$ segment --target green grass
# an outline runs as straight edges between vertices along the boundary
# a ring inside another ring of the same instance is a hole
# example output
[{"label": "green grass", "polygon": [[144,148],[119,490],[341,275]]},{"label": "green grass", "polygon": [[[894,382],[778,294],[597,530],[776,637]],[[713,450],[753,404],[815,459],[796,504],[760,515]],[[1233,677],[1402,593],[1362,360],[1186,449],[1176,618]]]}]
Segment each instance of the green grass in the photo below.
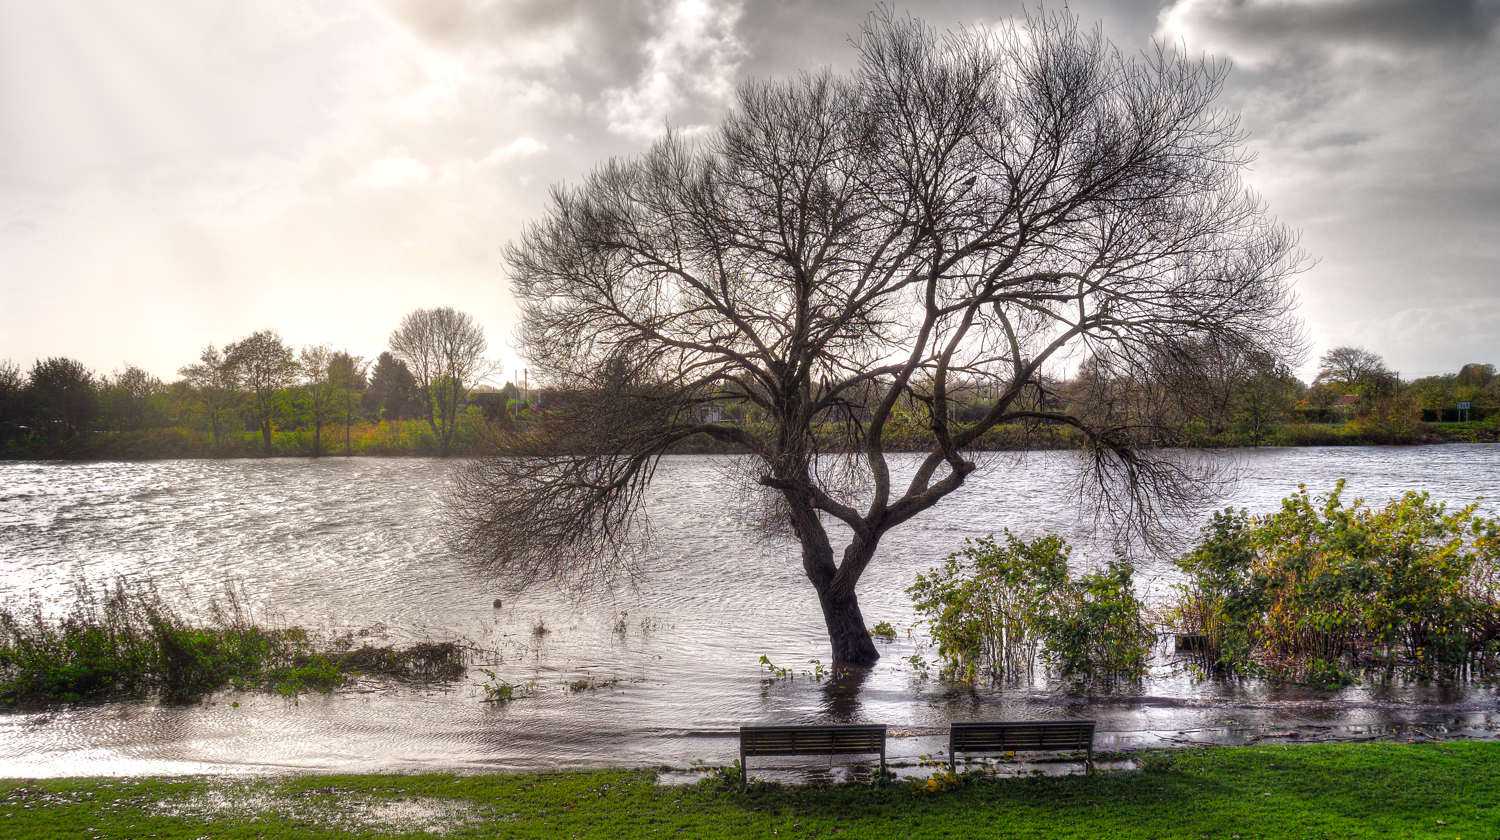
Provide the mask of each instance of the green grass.
[{"label": "green grass", "polygon": [[421,825],[446,827],[448,837],[1025,837],[1128,838],[1187,837],[1443,837],[1492,838],[1500,836],[1500,742],[1449,742],[1417,745],[1391,743],[1221,748],[1153,754],[1145,771],[968,782],[949,792],[925,793],[912,783],[799,788],[757,785],[745,794],[714,781],[685,788],[657,787],[649,772],[621,771],[537,775],[303,776],[252,782],[206,778],[117,780],[99,779],[0,782],[0,835],[16,839],[66,836],[192,838],[424,836],[414,823],[360,817],[403,801],[445,815]]}]

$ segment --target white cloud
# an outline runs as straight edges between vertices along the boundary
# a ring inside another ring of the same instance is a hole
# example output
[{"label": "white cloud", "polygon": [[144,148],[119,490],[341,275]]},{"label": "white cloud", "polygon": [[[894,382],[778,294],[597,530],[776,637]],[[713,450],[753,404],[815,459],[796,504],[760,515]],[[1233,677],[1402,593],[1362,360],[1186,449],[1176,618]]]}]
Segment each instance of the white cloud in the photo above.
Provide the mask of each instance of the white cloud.
[{"label": "white cloud", "polygon": [[425,183],[431,178],[432,172],[428,165],[409,156],[402,155],[375,160],[355,178],[354,182],[357,187],[377,190],[405,188]]},{"label": "white cloud", "polygon": [[[169,13],[143,16],[124,0],[97,0],[85,14],[67,4],[17,4],[20,26],[1,29],[0,135],[0,359],[69,353],[104,371],[132,361],[167,378],[203,344],[274,326],[293,342],[330,342],[364,354],[378,353],[392,324],[409,308],[450,302],[482,319],[498,352],[516,326],[501,251],[547,205],[547,185],[575,180],[601,160],[637,154],[669,122],[686,131],[716,123],[744,74],[780,76],[827,63],[842,71],[855,61],[843,38],[857,28],[869,2],[777,4],[722,0],[403,0],[391,13],[365,0],[327,0],[311,18],[294,9],[177,0]],[[1500,335],[1494,308],[1500,210],[1500,53],[1490,26],[1500,1],[1428,0],[1175,0],[1158,19],[1159,0],[1074,2],[1086,23],[1101,15],[1130,23],[1139,47],[1150,30],[1241,59],[1222,104],[1242,113],[1259,158],[1249,177],[1322,262],[1302,280],[1303,310],[1315,337],[1368,344],[1404,372],[1416,373],[1492,356]],[[995,19],[994,0],[955,0],[951,10],[912,9],[939,26]],[[76,44],[78,55],[54,49],[49,32]],[[158,318],[127,318],[146,301]]]},{"label": "white cloud", "polygon": [[483,165],[490,166],[505,164],[518,159],[527,158],[546,152],[549,148],[546,144],[530,136],[520,136],[508,143],[494,148],[481,161]]},{"label": "white cloud", "polygon": [[632,85],[608,90],[605,99],[609,130],[622,134],[642,138],[657,136],[669,120],[684,121],[683,130],[701,129],[705,112],[719,109],[733,97],[734,77],[745,51],[735,31],[741,12],[739,4],[712,0],[678,0],[656,14],[657,33],[645,43],[646,65]]}]

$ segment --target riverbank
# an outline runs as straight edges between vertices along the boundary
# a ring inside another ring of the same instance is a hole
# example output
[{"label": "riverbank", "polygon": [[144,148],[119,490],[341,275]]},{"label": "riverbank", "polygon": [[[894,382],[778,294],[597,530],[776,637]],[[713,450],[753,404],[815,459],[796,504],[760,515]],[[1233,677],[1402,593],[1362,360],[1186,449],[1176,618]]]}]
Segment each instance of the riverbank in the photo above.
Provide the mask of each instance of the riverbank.
[{"label": "riverbank", "polygon": [[[125,431],[101,431],[60,441],[34,436],[0,440],[0,460],[111,461],[143,461],[173,459],[242,459],[272,457],[432,457],[441,455],[441,446],[424,420],[354,424],[346,439],[342,427],[326,426],[319,438],[307,428],[273,431],[269,454],[258,431],[226,435],[216,443],[205,431],[183,427]],[[1500,442],[1500,417],[1479,422],[1451,423],[1411,423],[1398,430],[1373,428],[1356,420],[1342,423],[1286,423],[1256,435],[1233,431],[1190,430],[1184,446],[1197,449],[1276,447],[1404,445]],[[989,431],[974,444],[977,451],[1056,450],[1077,448],[1083,441],[1070,427],[1056,426],[1029,429],[1003,425]],[[489,451],[482,423],[468,417],[459,427],[449,453],[454,456],[475,456]],[[736,454],[742,450],[718,440],[702,437],[683,441],[671,450],[676,454]],[[887,434],[888,452],[927,452],[932,440],[895,430]]]},{"label": "riverbank", "polygon": [[718,777],[687,787],[658,786],[649,770],[489,775],[301,775],[257,780],[128,778],[0,781],[0,827],[11,838],[90,837],[403,837],[439,834],[449,837],[896,837],[1490,837],[1500,830],[1500,741],[1234,747],[1141,754],[1142,770],[1028,778],[969,778],[947,790],[921,781],[805,787],[754,785],[745,793]]}]

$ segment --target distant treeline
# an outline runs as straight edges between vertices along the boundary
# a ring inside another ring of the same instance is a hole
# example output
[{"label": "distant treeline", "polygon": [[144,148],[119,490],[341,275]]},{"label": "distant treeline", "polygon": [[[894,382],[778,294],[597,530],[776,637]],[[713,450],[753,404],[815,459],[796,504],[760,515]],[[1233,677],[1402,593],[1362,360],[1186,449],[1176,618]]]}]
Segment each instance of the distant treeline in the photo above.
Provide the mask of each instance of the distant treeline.
[{"label": "distant treeline", "polygon": [[[220,348],[209,346],[170,383],[131,365],[114,374],[99,374],[70,358],[40,359],[28,370],[0,360],[0,456],[11,458],[121,458],[474,454],[485,450],[494,433],[546,423],[551,390],[524,392],[509,382],[498,389],[479,385],[489,371],[482,330],[467,316],[447,308],[412,312],[392,334],[390,347],[372,361],[322,345],[291,349],[272,331],[260,331]],[[1180,445],[1201,447],[1387,444],[1500,440],[1500,380],[1492,364],[1469,363],[1454,373],[1406,381],[1368,350],[1343,346],[1325,354],[1314,382],[1302,383],[1282,365],[1227,364],[1221,376],[1166,383],[1163,396],[1182,414]],[[1001,427],[976,442],[984,449],[1069,448],[1082,443],[1069,427]],[[931,444],[919,401],[897,407],[886,436],[895,449],[926,450]],[[752,404],[713,408],[713,421],[753,425],[765,421]],[[958,388],[957,423],[985,411],[986,390]],[[1083,399],[1088,369],[1049,389],[1057,400]],[[684,452],[726,452],[728,446],[703,437],[681,447]]]},{"label": "distant treeline", "polygon": [[210,345],[170,383],[130,364],[115,374],[99,374],[65,356],[37,360],[28,371],[11,362],[0,361],[0,455],[10,458],[134,458],[349,454],[446,454],[473,450],[488,420],[503,414],[521,396],[513,385],[497,390],[475,390],[493,368],[484,358],[486,344],[481,327],[465,314],[444,308],[413,311],[391,335],[390,348],[372,361],[322,344],[293,349],[271,329],[257,332],[221,347]]},{"label": "distant treeline", "polygon": [[[1492,442],[1500,440],[1500,380],[1492,364],[1469,363],[1454,373],[1405,381],[1376,354],[1360,348],[1338,347],[1325,354],[1313,382],[1304,384],[1284,364],[1252,358],[1224,358],[1208,365],[1199,360],[1174,367],[1169,361],[1159,364],[1160,377],[1148,383],[1111,383],[1114,391],[1136,389],[1135,402],[1151,402],[1159,412],[1176,415],[1162,426],[1179,430],[1174,438],[1154,441],[1159,445],[1192,447],[1369,445],[1456,442]],[[1132,424],[1127,399],[1115,399],[1111,405],[1090,405],[1096,394],[1112,390],[1099,387],[1095,372],[1087,363],[1070,380],[1044,382],[1043,407],[1076,416],[1101,411],[1122,412],[1114,420],[1122,425]],[[1069,448],[1084,445],[1082,435],[1068,425],[1000,425],[975,441],[978,449]],[[897,404],[884,434],[892,449],[927,450],[933,445],[922,399]],[[980,419],[992,404],[991,389],[960,384],[949,386],[948,401],[955,405],[952,420],[959,424]],[[730,409],[714,409],[732,422],[752,425],[762,420],[756,407],[744,404]],[[705,441],[697,452],[722,448]]]}]

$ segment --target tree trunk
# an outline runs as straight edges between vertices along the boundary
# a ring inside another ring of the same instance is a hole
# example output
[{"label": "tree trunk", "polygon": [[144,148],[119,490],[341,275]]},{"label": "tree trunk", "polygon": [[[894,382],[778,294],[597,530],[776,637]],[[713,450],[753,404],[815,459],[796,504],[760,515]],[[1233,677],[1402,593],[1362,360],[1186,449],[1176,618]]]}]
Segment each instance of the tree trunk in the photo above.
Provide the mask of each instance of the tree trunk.
[{"label": "tree trunk", "polygon": [[313,457],[319,457],[321,454],[321,430],[322,424],[321,420],[316,420],[315,425],[314,448]]},{"label": "tree trunk", "polygon": [[351,445],[351,432],[352,418],[346,416],[344,442],[345,456],[348,457],[352,454]]},{"label": "tree trunk", "polygon": [[435,439],[440,439],[440,435],[433,405],[433,393],[430,387],[422,390],[426,404],[426,418]]},{"label": "tree trunk", "polygon": [[861,540],[852,543],[845,550],[844,562],[858,564],[852,576],[841,579],[826,532],[816,512],[806,498],[788,494],[790,524],[801,545],[804,571],[818,595],[830,641],[834,668],[869,668],[878,661],[879,655],[864,621],[854,590],[858,575],[874,551],[874,543]]},{"label": "tree trunk", "polygon": [[867,668],[875,665],[880,655],[872,639],[854,594],[839,594],[830,589],[819,592],[819,599],[831,643],[833,667],[837,668],[849,666]]},{"label": "tree trunk", "polygon": [[264,451],[265,455],[270,456],[272,453],[272,433],[270,419],[262,420],[262,432]]},{"label": "tree trunk", "polygon": [[442,457],[449,457],[456,419],[456,403],[453,399],[454,395],[451,389],[445,389],[445,396],[439,400],[437,417],[440,422],[440,444]]}]

